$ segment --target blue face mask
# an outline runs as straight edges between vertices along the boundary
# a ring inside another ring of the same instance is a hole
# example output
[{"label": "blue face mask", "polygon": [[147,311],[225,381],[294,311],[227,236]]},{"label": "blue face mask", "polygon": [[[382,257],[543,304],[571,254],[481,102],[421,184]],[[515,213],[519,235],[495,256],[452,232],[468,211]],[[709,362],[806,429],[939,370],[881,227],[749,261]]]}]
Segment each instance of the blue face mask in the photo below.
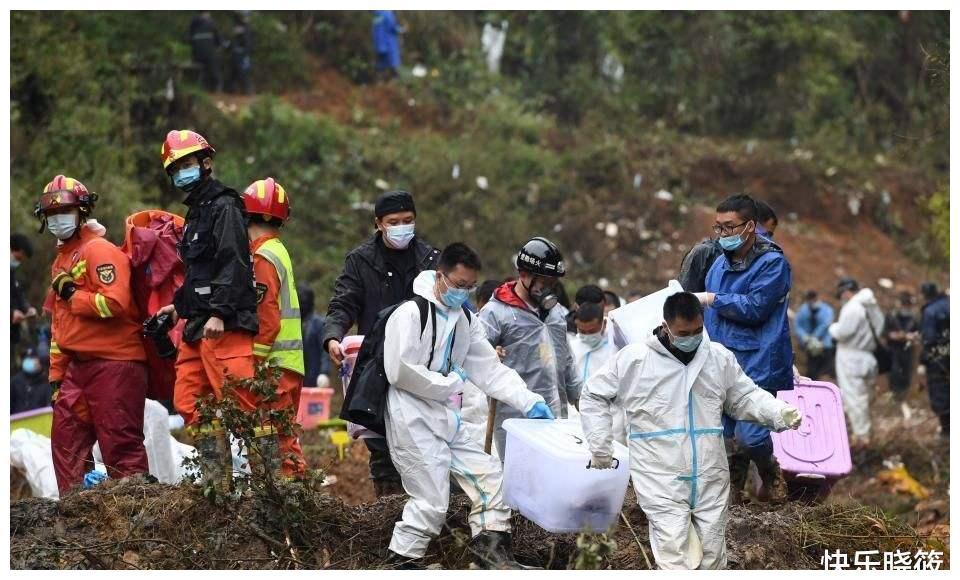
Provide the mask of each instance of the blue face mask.
[{"label": "blue face mask", "polygon": [[34,358],[25,358],[22,362],[22,370],[26,373],[31,375],[36,374],[40,371],[40,363],[38,359]]},{"label": "blue face mask", "polygon": [[469,291],[464,289],[451,288],[442,293],[442,301],[450,307],[455,309],[461,307],[466,302],[469,297]]},{"label": "blue face mask", "polygon": [[718,240],[721,247],[724,251],[729,252],[735,251],[743,245],[744,241],[740,235],[731,235],[733,236],[722,237]]},{"label": "blue face mask", "polygon": [[450,283],[441,272],[440,277],[444,285],[447,289],[441,293],[441,301],[446,305],[454,309],[459,308],[468,300],[471,290],[469,289],[463,289],[450,286]]},{"label": "blue face mask", "polygon": [[409,224],[384,227],[384,235],[387,245],[395,249],[406,249],[415,235],[415,224]]},{"label": "blue face mask", "polygon": [[703,338],[702,332],[695,335],[683,337],[675,337],[667,325],[667,332],[672,346],[681,351],[687,353],[693,352],[699,348]]},{"label": "blue face mask", "polygon": [[726,252],[733,252],[740,248],[744,243],[743,234],[746,233],[746,229],[739,234],[724,237],[720,237],[718,241],[722,249]]},{"label": "blue face mask", "polygon": [[190,185],[199,181],[201,173],[199,165],[183,169],[176,172],[172,177],[173,185],[178,188],[183,189]]}]

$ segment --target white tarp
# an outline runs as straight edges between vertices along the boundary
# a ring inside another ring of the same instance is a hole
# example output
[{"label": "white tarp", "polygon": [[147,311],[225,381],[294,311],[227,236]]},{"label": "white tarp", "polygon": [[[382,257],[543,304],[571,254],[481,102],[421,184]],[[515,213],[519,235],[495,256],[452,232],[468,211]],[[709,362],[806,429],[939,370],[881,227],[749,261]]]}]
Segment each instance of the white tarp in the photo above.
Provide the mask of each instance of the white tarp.
[{"label": "white tarp", "polygon": [[677,280],[670,280],[667,287],[609,312],[608,317],[613,324],[614,332],[614,342],[619,349],[629,344],[641,342],[652,333],[654,329],[663,322],[663,306],[667,297],[684,290]]}]

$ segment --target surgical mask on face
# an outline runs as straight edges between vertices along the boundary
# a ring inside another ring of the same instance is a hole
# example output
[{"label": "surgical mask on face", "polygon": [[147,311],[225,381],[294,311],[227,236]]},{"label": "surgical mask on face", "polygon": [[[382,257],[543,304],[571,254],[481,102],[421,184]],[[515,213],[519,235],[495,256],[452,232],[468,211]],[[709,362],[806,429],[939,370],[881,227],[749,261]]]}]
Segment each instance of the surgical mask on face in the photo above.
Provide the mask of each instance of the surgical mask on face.
[{"label": "surgical mask on face", "polygon": [[11,265],[14,269],[18,268],[21,264],[21,262],[13,256],[11,254],[11,259],[10,261]]},{"label": "surgical mask on face", "polygon": [[465,289],[453,288],[448,288],[442,295],[442,301],[448,306],[455,309],[461,307],[467,300],[469,296],[469,291]]},{"label": "surgical mask on face", "polygon": [[78,217],[70,212],[65,214],[59,214],[51,215],[46,218],[48,231],[60,240],[64,240],[70,238],[75,232],[78,226]]},{"label": "surgical mask on face", "polygon": [[699,348],[703,338],[702,332],[696,335],[681,337],[674,336],[667,325],[666,327],[671,343],[671,345],[681,351],[687,353],[693,352]]},{"label": "surgical mask on face", "polygon": [[743,234],[747,232],[745,230],[740,234],[732,235],[724,237],[720,237],[718,241],[722,249],[727,252],[733,252],[740,248],[744,243]]},{"label": "surgical mask on face", "polygon": [[604,336],[602,331],[597,333],[591,334],[582,334],[578,332],[578,337],[588,348],[593,349],[597,348],[602,344],[604,340]]},{"label": "surgical mask on face", "polygon": [[39,360],[36,358],[26,358],[22,361],[22,365],[21,365],[23,372],[32,375],[39,373],[41,369]]},{"label": "surgical mask on face", "polygon": [[181,169],[172,175],[172,182],[175,187],[185,190],[190,186],[200,181],[201,171],[199,165]]},{"label": "surgical mask on face", "polygon": [[391,248],[398,249],[406,249],[415,235],[415,223],[408,224],[384,227],[384,238],[386,242]]}]

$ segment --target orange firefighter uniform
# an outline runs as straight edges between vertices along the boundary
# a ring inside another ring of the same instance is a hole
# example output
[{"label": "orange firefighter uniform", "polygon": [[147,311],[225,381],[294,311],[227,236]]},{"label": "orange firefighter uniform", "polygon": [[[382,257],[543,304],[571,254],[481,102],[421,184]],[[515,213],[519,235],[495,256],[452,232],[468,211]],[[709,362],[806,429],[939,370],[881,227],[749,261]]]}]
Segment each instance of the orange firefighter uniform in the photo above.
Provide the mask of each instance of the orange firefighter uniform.
[{"label": "orange firefighter uniform", "polygon": [[[259,237],[251,243],[251,250],[254,255],[254,271],[257,287],[258,309],[257,309],[260,331],[254,340],[254,353],[258,360],[266,360],[281,331],[281,278],[277,267],[258,250],[268,241],[279,238],[275,233]],[[277,393],[279,398],[268,406],[272,409],[289,410],[294,417],[298,411],[303,381],[303,373],[284,367],[281,362],[281,373]],[[306,466],[297,434],[279,432],[280,449],[283,459],[282,469],[285,476],[304,474]]]},{"label": "orange firefighter uniform", "polygon": [[60,246],[50,272],[56,289],[68,281],[77,287],[67,301],[51,291],[45,304],[52,317],[49,381],[60,388],[55,394],[52,433],[52,451],[56,476],[61,494],[82,482],[84,473],[93,468],[91,450],[98,440],[109,477],[122,477],[148,471],[147,455],[144,447],[143,422],[147,381],[146,358],[141,336],[141,322],[136,319],[138,312],[131,293],[129,259],[119,248],[87,227],[81,226],[79,232]]}]

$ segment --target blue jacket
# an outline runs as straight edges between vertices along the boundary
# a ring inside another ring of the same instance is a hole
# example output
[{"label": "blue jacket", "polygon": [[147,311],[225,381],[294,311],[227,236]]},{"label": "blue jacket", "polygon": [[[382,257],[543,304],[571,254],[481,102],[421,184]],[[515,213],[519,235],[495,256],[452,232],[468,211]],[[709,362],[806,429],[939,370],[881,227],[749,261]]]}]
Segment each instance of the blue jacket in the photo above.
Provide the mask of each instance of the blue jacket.
[{"label": "blue jacket", "polygon": [[393,68],[398,68],[400,64],[399,29],[394,12],[389,10],[374,11],[372,30],[374,49],[378,56],[378,63]]},{"label": "blue jacket", "polygon": [[924,355],[933,350],[938,346],[949,344],[949,300],[946,295],[941,294],[923,306],[921,324],[921,332]]},{"label": "blue jacket", "polygon": [[806,301],[802,304],[797,313],[794,323],[794,330],[801,345],[811,336],[817,338],[825,348],[833,348],[834,344],[832,336],[828,333],[828,328],[834,321],[834,311],[828,303],[819,300],[812,309]]},{"label": "blue jacket", "polygon": [[323,347],[323,340],[325,328],[325,318],[313,312],[302,321],[303,350],[305,367],[304,387],[315,387],[318,375],[323,374],[330,376],[331,366],[329,355]]},{"label": "blue jacket", "polygon": [[793,355],[787,311],[792,280],[791,268],[782,251],[775,243],[758,237],[745,259],[733,266],[725,254],[718,257],[707,274],[706,291],[715,293],[715,301],[705,314],[705,326],[710,338],[731,350],[746,373],[755,383],[769,391],[791,389],[793,384]]}]

